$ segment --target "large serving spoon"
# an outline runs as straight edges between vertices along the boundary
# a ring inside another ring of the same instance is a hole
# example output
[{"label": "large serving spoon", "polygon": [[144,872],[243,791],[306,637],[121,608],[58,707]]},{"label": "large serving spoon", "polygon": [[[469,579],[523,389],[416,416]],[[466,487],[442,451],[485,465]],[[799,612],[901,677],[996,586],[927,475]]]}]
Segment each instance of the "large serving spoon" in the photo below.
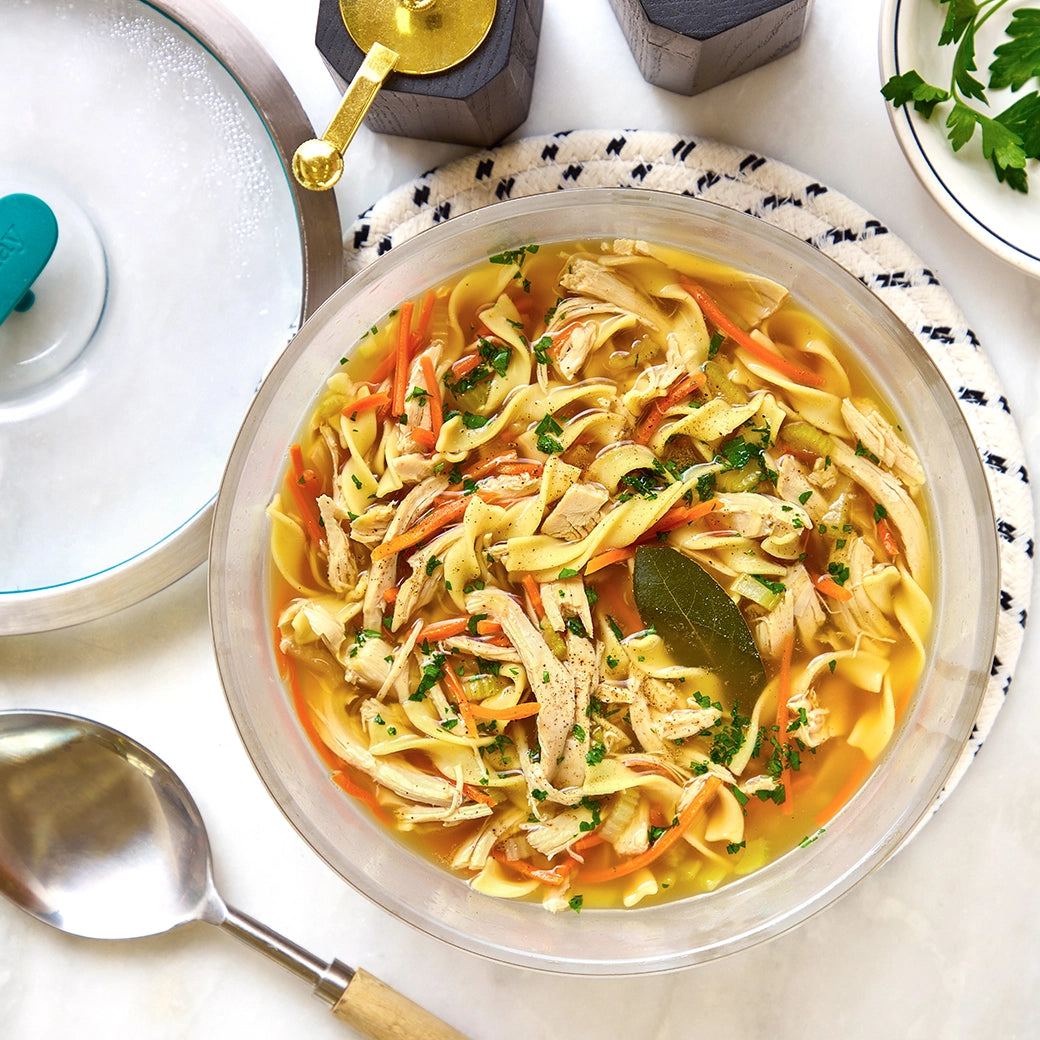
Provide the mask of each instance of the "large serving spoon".
[{"label": "large serving spoon", "polygon": [[88,719],[54,712],[0,711],[0,891],[31,915],[65,932],[92,938],[115,939],[153,935],[194,920],[217,925],[302,977],[331,1005],[334,1014],[374,1040],[465,1040],[464,1036],[363,970],[354,970],[337,960],[327,963],[223,902],[214,885],[209,841],[199,812],[187,789],[167,765],[127,736]]}]

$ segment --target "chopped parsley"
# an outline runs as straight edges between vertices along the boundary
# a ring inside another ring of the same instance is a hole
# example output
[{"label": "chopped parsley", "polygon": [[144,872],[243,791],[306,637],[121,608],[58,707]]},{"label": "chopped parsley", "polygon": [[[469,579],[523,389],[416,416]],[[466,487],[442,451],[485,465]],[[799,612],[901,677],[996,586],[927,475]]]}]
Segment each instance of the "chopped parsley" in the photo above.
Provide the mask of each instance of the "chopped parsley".
[{"label": "chopped parsley", "polygon": [[533,244],[524,246],[511,250],[507,250],[489,257],[490,263],[501,265],[512,265],[521,266],[528,255],[537,253],[539,249],[538,245]]},{"label": "chopped parsley", "polygon": [[573,634],[582,638],[590,638],[589,634],[586,630],[584,625],[580,618],[575,616],[568,619],[566,623],[567,629]]},{"label": "chopped parsley", "polygon": [[429,661],[422,666],[420,680],[414,692],[410,695],[409,700],[418,701],[424,700],[428,692],[436,683],[444,677],[444,665],[447,658],[442,654],[434,654]]},{"label": "chopped parsley", "polygon": [[594,766],[600,764],[606,756],[606,748],[604,743],[593,741],[585,757],[587,765]]},{"label": "chopped parsley", "polygon": [[697,496],[700,501],[706,501],[712,498],[715,493],[717,478],[715,472],[711,472],[698,477],[696,482]]},{"label": "chopped parsley", "polygon": [[855,456],[864,457],[875,464],[879,464],[880,461],[877,455],[872,452],[863,445],[861,441],[857,440],[855,451]]},{"label": "chopped parsley", "polygon": [[555,454],[562,453],[565,449],[561,442],[555,437],[562,433],[563,429],[553,416],[547,413],[539,422],[535,428],[537,439],[536,443],[538,450],[546,454]]},{"label": "chopped parsley", "polygon": [[547,365],[552,365],[553,361],[549,351],[553,344],[552,338],[548,335],[543,335],[537,342],[532,345],[534,356],[537,363]]},{"label": "chopped parsley", "polygon": [[[634,470],[622,475],[620,482],[631,488],[634,493],[649,501],[657,499],[661,487],[651,470]],[[620,500],[626,497],[624,493],[618,496]]]},{"label": "chopped parsley", "polygon": [[848,566],[842,563],[835,561],[828,563],[827,572],[839,586],[843,586],[848,580],[850,576],[850,571]]}]

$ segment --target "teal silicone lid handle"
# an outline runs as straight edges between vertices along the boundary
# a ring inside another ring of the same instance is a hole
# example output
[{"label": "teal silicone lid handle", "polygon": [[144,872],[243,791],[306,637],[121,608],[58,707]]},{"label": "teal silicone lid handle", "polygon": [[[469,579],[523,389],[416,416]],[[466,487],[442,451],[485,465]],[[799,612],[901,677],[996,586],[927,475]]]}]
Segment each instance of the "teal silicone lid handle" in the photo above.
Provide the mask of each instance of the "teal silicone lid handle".
[{"label": "teal silicone lid handle", "polygon": [[0,198],[0,324],[14,311],[25,311],[31,306],[34,298],[30,288],[49,261],[56,244],[58,233],[57,221],[51,209],[42,199],[30,194],[9,194]]}]

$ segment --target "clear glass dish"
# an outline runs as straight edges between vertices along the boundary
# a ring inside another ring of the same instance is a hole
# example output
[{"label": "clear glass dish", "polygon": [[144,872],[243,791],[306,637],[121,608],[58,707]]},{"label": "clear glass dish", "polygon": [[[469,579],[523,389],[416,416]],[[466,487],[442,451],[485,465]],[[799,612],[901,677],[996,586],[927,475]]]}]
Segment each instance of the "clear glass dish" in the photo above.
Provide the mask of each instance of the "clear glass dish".
[{"label": "clear glass dish", "polygon": [[[998,570],[996,532],[983,470],[966,424],[942,375],[909,331],[856,279],[806,243],[744,214],[687,197],[639,190],[598,188],[568,191],[507,202],[458,217],[396,247],[346,284],[305,324],[262,387],[237,438],[216,507],[210,558],[210,606],[216,654],[230,707],[251,758],[273,797],[306,841],[345,879],[389,912],[462,949],[516,965],[574,974],[636,974],[676,969],[726,955],[777,935],[826,906],[893,854],[929,814],[967,739],[985,692],[997,622]],[[817,840],[716,891],[656,907],[552,915],[539,906],[483,896],[405,848],[340,793],[298,723],[275,662],[268,590],[266,507],[283,475],[288,445],[312,409],[324,381],[361,335],[401,301],[495,253],[527,244],[614,236],[640,238],[685,248],[781,281],[855,350],[882,396],[893,405],[925,466],[936,556],[935,618],[923,681],[876,770]]]}]

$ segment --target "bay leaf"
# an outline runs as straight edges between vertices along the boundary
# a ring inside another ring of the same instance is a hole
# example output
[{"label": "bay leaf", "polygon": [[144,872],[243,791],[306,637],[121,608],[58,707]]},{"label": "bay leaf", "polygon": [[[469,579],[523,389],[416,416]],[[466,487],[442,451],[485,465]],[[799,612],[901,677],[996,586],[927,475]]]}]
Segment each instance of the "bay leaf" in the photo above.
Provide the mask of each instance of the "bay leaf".
[{"label": "bay leaf", "polygon": [[731,693],[743,704],[760,692],[766,681],[764,668],[748,624],[735,603],[713,577],[695,561],[672,548],[662,545],[646,545],[638,548],[635,559],[633,583],[635,601],[642,623],[660,635],[677,663],[689,667],[705,667],[720,675]]}]

